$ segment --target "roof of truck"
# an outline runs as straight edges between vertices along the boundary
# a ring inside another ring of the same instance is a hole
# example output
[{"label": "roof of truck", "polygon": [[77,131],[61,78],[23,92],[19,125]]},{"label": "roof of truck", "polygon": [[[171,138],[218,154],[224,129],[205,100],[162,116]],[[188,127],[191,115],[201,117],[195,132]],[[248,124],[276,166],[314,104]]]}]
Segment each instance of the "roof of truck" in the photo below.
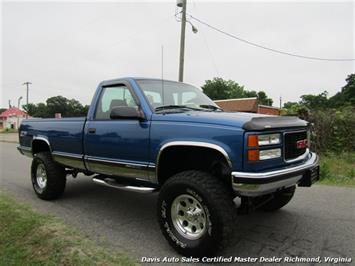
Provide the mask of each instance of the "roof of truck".
[{"label": "roof of truck", "polygon": [[[139,77],[124,77],[120,78],[112,79],[102,81],[101,84],[110,83],[117,81],[124,80],[131,80],[129,79],[138,80],[155,80],[162,81],[162,79],[160,78],[155,78]],[[181,82],[173,80],[163,79],[163,81],[172,82],[180,83],[184,83],[185,82]]]}]

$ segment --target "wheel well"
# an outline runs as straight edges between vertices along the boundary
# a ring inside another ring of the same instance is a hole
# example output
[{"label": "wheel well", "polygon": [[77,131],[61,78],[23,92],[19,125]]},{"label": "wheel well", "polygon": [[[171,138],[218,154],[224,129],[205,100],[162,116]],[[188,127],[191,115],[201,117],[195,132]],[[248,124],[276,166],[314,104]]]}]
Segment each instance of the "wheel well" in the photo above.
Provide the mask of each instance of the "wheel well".
[{"label": "wheel well", "polygon": [[50,151],[50,147],[49,146],[45,141],[41,140],[34,140],[32,143],[32,153],[35,154],[40,153],[38,152],[43,152]]},{"label": "wheel well", "polygon": [[222,153],[211,148],[186,146],[172,146],[164,149],[159,156],[157,168],[157,175],[159,184],[162,184],[171,176],[180,172],[188,170],[199,170],[208,172],[230,184],[230,179],[231,169],[226,159]]}]

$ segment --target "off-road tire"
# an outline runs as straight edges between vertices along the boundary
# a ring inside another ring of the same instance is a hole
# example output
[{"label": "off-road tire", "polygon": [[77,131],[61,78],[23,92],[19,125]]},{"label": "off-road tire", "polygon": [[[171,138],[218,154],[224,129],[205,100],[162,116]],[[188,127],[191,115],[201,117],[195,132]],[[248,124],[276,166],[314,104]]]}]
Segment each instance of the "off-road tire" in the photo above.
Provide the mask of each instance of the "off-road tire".
[{"label": "off-road tire", "polygon": [[[169,243],[176,251],[185,256],[192,256],[196,257],[207,256],[211,256],[216,252],[226,246],[233,234],[236,218],[236,210],[233,201],[233,193],[219,180],[215,177],[207,173],[193,170],[189,170],[177,174],[168,179],[162,187],[158,199],[157,215],[161,230],[163,234]],[[182,195],[192,196],[197,202],[206,215],[206,228],[203,234],[197,239],[192,240],[185,237],[181,231],[179,232],[173,222],[172,213],[173,204],[174,200],[179,198]]]},{"label": "off-road tire", "polygon": [[288,204],[293,197],[295,192],[296,187],[294,186],[293,186],[274,193],[270,195],[261,196],[261,197],[257,199],[257,203],[256,204],[261,206],[258,209],[269,212],[276,211]]},{"label": "off-road tire", "polygon": [[[33,187],[35,192],[38,197],[44,200],[51,200],[59,198],[63,193],[65,189],[66,181],[66,175],[65,168],[53,161],[51,154],[48,152],[40,152],[34,156],[31,167],[31,179]],[[46,183],[43,188],[40,187],[37,178],[37,169],[40,165],[44,166],[46,177]]]}]

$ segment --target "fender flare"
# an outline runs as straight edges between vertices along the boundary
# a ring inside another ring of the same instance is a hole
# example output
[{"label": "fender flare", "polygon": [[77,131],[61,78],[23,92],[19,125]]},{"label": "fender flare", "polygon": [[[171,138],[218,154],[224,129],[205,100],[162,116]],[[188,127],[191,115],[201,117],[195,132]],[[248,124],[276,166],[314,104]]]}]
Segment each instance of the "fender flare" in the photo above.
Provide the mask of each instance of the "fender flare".
[{"label": "fender flare", "polygon": [[198,141],[170,141],[172,142],[168,142],[161,146],[161,147],[158,153],[155,166],[156,166],[155,173],[156,182],[158,182],[159,164],[160,159],[161,155],[166,148],[177,146],[184,146],[197,147],[208,148],[216,151],[220,153],[225,159],[229,167],[232,169],[232,162],[227,152],[224,148],[219,145],[211,143]]},{"label": "fender flare", "polygon": [[46,137],[42,136],[33,136],[33,138],[31,144],[31,151],[33,155],[33,143],[36,141],[40,141],[44,142],[48,145],[50,153],[52,153],[52,149],[49,141]]}]

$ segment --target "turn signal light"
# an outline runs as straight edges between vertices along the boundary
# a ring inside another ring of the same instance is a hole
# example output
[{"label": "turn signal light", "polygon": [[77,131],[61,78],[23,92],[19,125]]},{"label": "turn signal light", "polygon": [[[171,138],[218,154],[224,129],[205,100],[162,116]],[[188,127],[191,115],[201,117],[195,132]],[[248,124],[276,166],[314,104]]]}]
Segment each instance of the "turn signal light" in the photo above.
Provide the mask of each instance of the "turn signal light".
[{"label": "turn signal light", "polygon": [[248,138],[248,147],[258,147],[258,136],[256,135],[249,135]]},{"label": "turn signal light", "polygon": [[249,150],[248,153],[248,160],[251,161],[258,161],[259,159],[259,150]]}]

